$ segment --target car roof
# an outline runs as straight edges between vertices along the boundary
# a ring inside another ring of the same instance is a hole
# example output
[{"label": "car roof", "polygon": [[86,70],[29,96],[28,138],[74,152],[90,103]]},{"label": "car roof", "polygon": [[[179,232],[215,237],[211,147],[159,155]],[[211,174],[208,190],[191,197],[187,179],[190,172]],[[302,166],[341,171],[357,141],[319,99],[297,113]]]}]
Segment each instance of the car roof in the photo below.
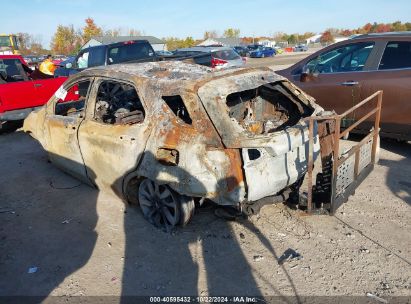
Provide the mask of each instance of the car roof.
[{"label": "car roof", "polygon": [[112,77],[116,73],[129,75],[140,80],[155,80],[156,82],[160,81],[163,83],[188,82],[197,82],[211,78],[232,74],[239,74],[253,71],[256,72],[273,71],[267,67],[255,68],[244,68],[228,69],[215,71],[210,68],[205,66],[178,61],[162,61],[160,62],[130,63],[124,64],[118,64],[106,66],[101,66],[87,69],[77,74],[74,78],[84,76],[92,76]]},{"label": "car roof", "polygon": [[[106,48],[125,45],[128,44],[132,44],[141,43],[148,44],[150,43],[146,40],[141,40],[141,39],[139,40],[129,40],[127,41],[110,43],[97,45],[87,47],[80,50],[81,51],[93,49],[102,48]],[[132,42],[134,43],[129,43]]]},{"label": "car roof", "polygon": [[207,52],[211,52],[225,50],[232,50],[232,48],[230,47],[226,47],[220,46],[222,47],[216,46],[197,46],[195,47],[185,48],[177,49],[177,51],[190,51]]},{"label": "car roof", "polygon": [[402,32],[394,32],[376,33],[371,33],[359,35],[357,35],[351,38],[351,39],[355,39],[374,38],[381,38],[388,37],[386,38],[397,37],[410,37],[411,39],[411,31],[404,31]]}]

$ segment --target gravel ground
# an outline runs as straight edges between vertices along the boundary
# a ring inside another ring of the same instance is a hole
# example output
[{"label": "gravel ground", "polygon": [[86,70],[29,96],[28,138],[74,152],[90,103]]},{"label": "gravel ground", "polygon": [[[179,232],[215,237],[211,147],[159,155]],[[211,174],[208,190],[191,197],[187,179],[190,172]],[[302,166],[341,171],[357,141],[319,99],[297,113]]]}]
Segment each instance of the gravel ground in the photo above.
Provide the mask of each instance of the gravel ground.
[{"label": "gravel ground", "polygon": [[[207,205],[197,210],[192,222],[170,235],[157,230],[145,221],[137,208],[126,206],[117,198],[90,188],[60,171],[47,161],[47,155],[35,141],[22,132],[0,136],[2,174],[0,179],[0,295],[76,296],[95,295],[215,295],[294,296],[298,300],[305,296],[364,295],[368,292],[384,297],[397,296],[411,296],[411,212],[411,184],[409,179],[411,170],[411,143],[383,142],[380,163],[335,217],[325,216],[307,216],[301,212],[291,210],[281,204],[264,207],[258,217],[229,223],[214,216],[212,205]],[[297,251],[302,256],[279,264],[280,257],[288,248]]]}]

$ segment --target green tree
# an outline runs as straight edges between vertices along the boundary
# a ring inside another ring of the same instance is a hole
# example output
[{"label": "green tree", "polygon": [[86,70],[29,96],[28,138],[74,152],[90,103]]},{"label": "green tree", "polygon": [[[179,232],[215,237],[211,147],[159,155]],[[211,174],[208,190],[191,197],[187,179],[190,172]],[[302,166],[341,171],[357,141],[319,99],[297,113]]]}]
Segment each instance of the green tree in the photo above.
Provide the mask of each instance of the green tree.
[{"label": "green tree", "polygon": [[233,28],[229,28],[225,30],[223,36],[227,38],[238,38],[240,34],[240,30],[238,29]]},{"label": "green tree", "polygon": [[196,43],[196,41],[190,36],[184,39],[180,39],[175,37],[171,37],[163,38],[163,39],[166,43],[168,51],[169,50],[173,50],[181,48],[185,48],[194,46]]},{"label": "green tree", "polygon": [[402,24],[401,21],[395,21],[395,22],[391,24],[392,31],[399,31],[397,32],[403,31],[407,31],[407,27],[406,24]]},{"label": "green tree", "polygon": [[290,44],[294,44],[298,42],[298,35],[294,34],[292,34],[288,36],[287,42]]},{"label": "green tree", "polygon": [[101,36],[103,33],[102,29],[95,24],[93,19],[89,17],[90,18],[85,19],[85,21],[86,25],[83,28],[82,33],[82,37],[83,43],[84,43],[88,42],[91,38],[97,36]]}]

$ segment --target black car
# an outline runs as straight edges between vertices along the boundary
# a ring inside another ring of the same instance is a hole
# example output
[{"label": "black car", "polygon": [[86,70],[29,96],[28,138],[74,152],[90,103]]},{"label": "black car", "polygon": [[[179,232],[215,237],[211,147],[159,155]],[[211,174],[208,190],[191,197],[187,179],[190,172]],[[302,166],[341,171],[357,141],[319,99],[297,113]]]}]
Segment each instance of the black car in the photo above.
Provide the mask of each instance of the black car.
[{"label": "black car", "polygon": [[87,68],[99,66],[109,65],[127,62],[141,62],[158,61],[157,55],[151,45],[147,40],[132,40],[128,41],[102,45],[89,47],[80,51],[74,59],[72,63],[68,63],[64,66],[57,68],[55,72],[55,76],[68,76],[79,72]]}]

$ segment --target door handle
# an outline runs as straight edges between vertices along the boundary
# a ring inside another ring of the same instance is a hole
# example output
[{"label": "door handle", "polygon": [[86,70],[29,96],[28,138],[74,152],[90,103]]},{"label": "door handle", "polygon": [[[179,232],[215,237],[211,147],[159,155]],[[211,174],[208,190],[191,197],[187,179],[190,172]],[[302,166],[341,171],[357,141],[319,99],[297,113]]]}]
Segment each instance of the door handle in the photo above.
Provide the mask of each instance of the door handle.
[{"label": "door handle", "polygon": [[41,87],[43,85],[39,83],[37,83],[33,85],[35,86],[33,87]]},{"label": "door handle", "polygon": [[357,81],[347,81],[340,83],[340,85],[345,86],[352,86],[357,85],[360,83]]}]

